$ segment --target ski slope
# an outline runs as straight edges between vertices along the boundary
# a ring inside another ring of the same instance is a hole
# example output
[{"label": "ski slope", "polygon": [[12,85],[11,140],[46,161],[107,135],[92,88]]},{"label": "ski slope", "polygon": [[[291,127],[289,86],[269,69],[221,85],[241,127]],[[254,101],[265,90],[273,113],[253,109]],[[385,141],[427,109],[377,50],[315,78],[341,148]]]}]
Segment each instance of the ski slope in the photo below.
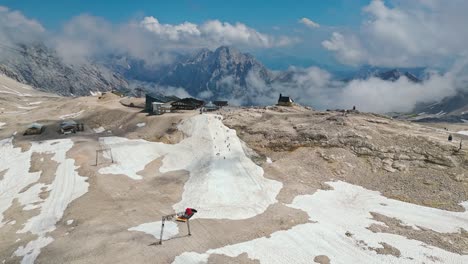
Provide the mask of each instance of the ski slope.
[{"label": "ski slope", "polygon": [[[111,149],[114,162],[115,163],[98,171],[102,174],[122,174],[136,180],[143,178],[137,173],[144,169],[147,164],[159,158],[163,157],[160,172],[183,170],[189,171],[190,177],[184,186],[184,190],[181,201],[173,206],[175,212],[183,211],[187,207],[200,208],[197,218],[236,219],[244,219],[253,217],[265,211],[268,206],[277,202],[276,197],[282,187],[282,183],[264,178],[263,169],[251,161],[244,153],[241,143],[235,131],[224,126],[221,116],[208,114],[197,115],[183,121],[179,126],[179,130],[185,134],[186,138],[179,143],[174,145],[115,137],[108,137],[100,138],[101,144]],[[110,153],[104,153],[109,157]]]}]

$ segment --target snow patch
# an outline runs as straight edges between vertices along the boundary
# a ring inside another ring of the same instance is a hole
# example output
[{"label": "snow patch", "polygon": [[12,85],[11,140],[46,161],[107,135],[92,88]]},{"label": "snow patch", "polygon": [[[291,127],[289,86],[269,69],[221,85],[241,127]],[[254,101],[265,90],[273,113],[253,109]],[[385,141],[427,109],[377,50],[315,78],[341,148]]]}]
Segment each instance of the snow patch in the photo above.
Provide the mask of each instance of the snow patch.
[{"label": "snow patch", "polygon": [[29,105],[38,105],[42,103],[42,101],[38,101],[36,102],[31,102],[27,104]]},{"label": "snow patch", "polygon": [[38,108],[38,106],[17,106],[18,109],[31,110]]},{"label": "snow patch", "polygon": [[60,116],[59,118],[63,120],[66,119],[72,119],[77,117],[81,115],[84,111],[85,110],[81,110],[81,111],[74,113],[72,113]]},{"label": "snow patch", "polygon": [[266,162],[270,164],[273,163],[271,159],[272,158],[267,157],[266,160]]},{"label": "snow patch", "polygon": [[[130,231],[136,231],[143,232],[152,236],[157,239],[160,239],[160,235],[162,222],[159,221],[155,222],[145,223],[138,226],[127,229]],[[163,236],[163,240],[167,240],[174,237],[178,235],[179,231],[178,227],[176,223],[171,221],[166,221],[165,224]]]},{"label": "snow patch", "polygon": [[144,123],[140,123],[136,124],[136,126],[141,128],[142,127],[146,126],[146,123],[142,122]]},{"label": "snow patch", "polygon": [[2,122],[0,122],[0,129],[4,128],[2,127],[6,125],[6,123]]},{"label": "snow patch", "polygon": [[[69,139],[52,140],[39,142],[32,142],[31,147],[28,151],[22,152],[20,148],[15,148],[12,142],[13,138],[9,138],[0,141],[0,171],[6,171],[0,184],[0,191],[1,195],[0,204],[0,228],[4,225],[3,221],[4,213],[12,204],[13,200],[18,199],[19,203],[24,206],[24,210],[39,208],[41,213],[29,219],[23,227],[23,228],[16,233],[23,233],[30,232],[38,237],[36,240],[31,241],[25,246],[19,247],[15,252],[15,256],[23,256],[22,263],[33,263],[35,259],[39,254],[41,249],[53,241],[52,237],[46,235],[55,229],[56,222],[60,220],[69,203],[87,192],[89,184],[85,181],[87,177],[81,177],[76,171],[75,160],[66,158],[66,153],[73,147],[73,142]],[[41,172],[29,172],[32,157],[33,153],[42,153],[53,154],[52,158],[58,165],[55,175],[54,181],[48,185],[38,182]],[[39,194],[44,190],[50,192],[46,199],[40,199]],[[31,186],[24,192],[20,193],[26,186]]]},{"label": "snow patch", "polygon": [[101,126],[102,127],[94,128],[93,129],[96,134],[97,133],[103,133],[105,130],[105,128]]},{"label": "snow patch", "polygon": [[75,221],[72,219],[68,220],[66,222],[67,225],[70,225]]},{"label": "snow patch", "polygon": [[11,94],[19,96],[31,96],[31,94],[23,93],[19,92],[4,85],[1,86],[5,89],[7,90],[0,90],[0,93],[4,93]]},{"label": "snow patch", "polygon": [[13,253],[17,256],[23,256],[23,258],[21,262],[21,264],[32,264],[34,263],[36,258],[39,256],[41,249],[52,243],[53,239],[52,237],[45,237],[41,236],[35,240],[31,241],[25,246],[21,246]]},{"label": "snow patch", "polygon": [[[207,263],[210,254],[221,254],[234,258],[246,252],[249,258],[265,263],[277,264],[284,263],[311,263],[311,259],[319,255],[326,255],[331,259],[331,263],[433,263],[435,258],[441,263],[468,263],[468,255],[459,255],[403,236],[386,233],[374,233],[367,228],[372,224],[382,225],[384,224],[372,219],[371,212],[379,213],[388,217],[400,219],[405,225],[415,228],[418,226],[431,229],[437,232],[461,232],[461,228],[468,230],[468,212],[453,212],[416,205],[386,198],[378,192],[367,190],[361,187],[338,181],[340,182],[327,182],[334,190],[320,190],[312,195],[301,195],[296,197],[290,207],[305,211],[313,223],[308,223],[295,226],[288,230],[275,232],[271,236],[210,250],[201,254],[194,252],[186,252],[175,258],[174,263]],[[382,248],[382,242],[397,248],[401,253],[400,257],[378,254],[370,248]]]},{"label": "snow patch", "polygon": [[468,136],[468,131],[458,131],[457,134],[466,135]]},{"label": "snow patch", "polygon": [[[177,144],[167,144],[142,140],[132,140],[116,137],[106,137],[100,138],[101,144],[107,148],[111,148],[114,161],[115,163],[98,171],[102,174],[122,174],[134,179],[142,179],[137,173],[145,168],[147,164],[156,159],[163,157],[160,172],[164,173],[169,171],[186,170],[191,174],[185,185],[182,200],[173,207],[176,212],[183,211],[187,206],[200,209],[195,217],[200,218],[233,219],[246,219],[264,212],[268,206],[277,202],[276,197],[282,187],[282,183],[264,178],[262,169],[246,156],[242,148],[241,142],[235,131],[226,127],[221,121],[222,116],[207,114],[205,115],[197,115],[183,121],[179,126],[179,130],[185,134],[186,138]],[[109,153],[104,153],[105,157],[110,158]]]}]

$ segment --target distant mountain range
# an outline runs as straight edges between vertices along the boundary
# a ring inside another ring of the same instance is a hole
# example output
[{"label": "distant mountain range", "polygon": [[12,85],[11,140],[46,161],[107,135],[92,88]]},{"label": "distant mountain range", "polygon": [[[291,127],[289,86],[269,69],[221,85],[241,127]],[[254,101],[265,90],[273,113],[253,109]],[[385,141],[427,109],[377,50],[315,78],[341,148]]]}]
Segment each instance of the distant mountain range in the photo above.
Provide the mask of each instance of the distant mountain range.
[{"label": "distant mountain range", "polygon": [[151,66],[146,65],[144,61],[124,57],[114,58],[109,58],[103,63],[109,68],[111,68],[131,81],[147,82],[151,86],[174,87],[181,87],[191,95],[210,99],[245,95],[247,87],[247,76],[251,71],[255,71],[265,82],[269,82],[272,78],[271,72],[251,55],[246,53],[242,53],[232,47],[222,46],[213,51],[207,49],[203,49],[190,55],[179,55],[174,62],[166,65]]},{"label": "distant mountain range", "polygon": [[[254,71],[257,77],[267,84],[274,82],[290,82],[294,72],[289,70],[274,73],[268,69],[253,56],[247,53],[243,53],[231,47],[223,46],[213,51],[206,49],[188,55],[172,54],[175,59],[171,64],[155,65],[148,64],[144,61],[121,55],[115,55],[97,59],[83,64],[71,65],[66,63],[51,49],[41,44],[33,45],[18,45],[16,53],[0,57],[0,72],[21,82],[29,84],[41,90],[67,96],[74,95],[78,96],[89,95],[91,91],[107,91],[115,89],[127,92],[138,86],[149,91],[156,86],[183,88],[191,95],[210,99],[224,97],[238,97],[247,94],[247,79],[250,72]],[[394,82],[403,76],[414,82],[421,82],[420,77],[407,70],[364,67],[355,73],[351,79],[364,79],[375,77]]]},{"label": "distant mountain range", "polygon": [[[249,74],[253,71],[256,77],[266,84],[274,83],[278,84],[291,82],[294,76],[294,71],[290,70],[282,71],[271,71],[249,54],[241,52],[231,47],[222,46],[213,51],[204,48],[192,54],[172,54],[175,59],[171,64],[155,65],[148,64],[144,61],[122,55],[115,55],[97,59],[83,64],[72,65],[66,63],[57,55],[55,51],[41,44],[34,45],[17,45],[16,52],[0,56],[0,72],[12,78],[35,87],[40,90],[67,96],[77,96],[88,95],[92,92],[116,89],[130,94],[137,87],[147,91],[152,91],[157,87],[164,89],[168,87],[182,88],[193,96],[208,100],[230,98],[241,98],[258,92],[248,85]],[[349,81],[359,79],[367,79],[373,77],[388,81],[396,81],[403,77],[412,82],[419,83],[426,78],[424,68],[402,69],[391,69],[365,66],[353,73],[347,73],[347,78],[343,81]],[[460,115],[468,104],[468,94],[461,94],[432,104],[421,104],[416,107],[415,112],[431,114],[452,113]],[[256,102],[246,102],[251,105]]]},{"label": "distant mountain range", "polygon": [[367,66],[363,66],[355,72],[349,73],[348,74],[347,78],[343,79],[346,81],[357,79],[368,79],[372,77],[380,78],[380,79],[388,81],[396,81],[400,79],[400,78],[404,76],[410,81],[418,83],[425,79],[425,74],[426,68],[386,68]]}]

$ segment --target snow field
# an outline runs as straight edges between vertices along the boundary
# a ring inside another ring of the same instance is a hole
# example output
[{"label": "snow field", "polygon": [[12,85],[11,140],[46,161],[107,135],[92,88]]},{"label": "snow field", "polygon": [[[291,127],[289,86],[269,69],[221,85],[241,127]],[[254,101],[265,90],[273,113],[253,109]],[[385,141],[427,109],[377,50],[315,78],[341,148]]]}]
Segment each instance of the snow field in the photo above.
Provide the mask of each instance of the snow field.
[{"label": "snow field", "polygon": [[282,187],[282,183],[263,178],[263,169],[251,161],[244,153],[241,143],[234,130],[227,128],[221,121],[221,116],[206,114],[195,116],[183,121],[178,127],[187,137],[179,143],[174,145],[113,137],[100,138],[102,144],[111,148],[115,163],[98,171],[102,174],[123,174],[133,179],[142,179],[137,173],[143,169],[151,161],[163,157],[160,172],[164,173],[169,171],[186,170],[190,172],[190,177],[185,185],[182,200],[173,207],[176,212],[183,211],[187,206],[200,209],[195,217],[199,218],[234,219],[244,219],[253,217],[265,211],[268,206],[277,202],[276,197]]},{"label": "snow field", "polygon": [[[157,239],[160,239],[160,235],[162,222],[159,221],[155,222],[145,223],[138,226],[127,229],[130,231],[136,231],[143,232],[152,236]],[[177,225],[178,224],[172,221],[165,221],[165,224],[163,236],[163,240],[167,240],[176,236],[179,234],[179,230]]]},{"label": "snow field", "polygon": [[[61,219],[66,208],[72,201],[86,193],[89,185],[86,181],[86,177],[82,177],[75,171],[77,168],[74,164],[74,160],[66,158],[66,153],[72,148],[73,143],[70,139],[52,140],[40,142],[32,142],[31,148],[23,153],[20,148],[15,148],[12,142],[13,138],[0,140],[0,171],[6,171],[3,178],[0,182],[0,228],[4,225],[3,218],[3,213],[11,206],[14,199],[18,199],[19,203],[23,206],[23,210],[40,209],[40,213],[28,220],[21,230],[16,233],[22,233],[31,232],[39,237],[24,246],[20,246],[15,252],[15,256],[23,256],[22,263],[33,263],[42,248],[50,244],[54,239],[46,234],[55,230],[55,224]],[[42,171],[29,173],[31,161],[32,153],[47,153],[53,154],[52,158],[58,165],[53,182],[48,185],[38,182]],[[46,199],[40,199],[39,194],[44,191],[49,192]],[[30,185],[31,185],[25,192],[19,192]]]},{"label": "snow field", "polygon": [[[405,224],[414,228],[422,227],[439,232],[460,232],[460,228],[468,229],[468,212],[460,213],[425,207],[386,198],[376,192],[367,190],[361,187],[342,182],[328,182],[335,190],[320,190],[312,195],[301,195],[296,197],[290,207],[305,211],[314,223],[310,223],[298,225],[288,230],[275,232],[269,238],[265,237],[208,251],[202,254],[191,252],[183,253],[174,260],[173,264],[186,263],[207,263],[210,254],[220,254],[235,257],[246,252],[251,259],[259,260],[261,264],[300,263],[312,263],[313,258],[319,255],[325,255],[329,257],[332,263],[433,263],[435,258],[441,263],[468,263],[468,256],[456,254],[416,240],[409,239],[403,236],[385,233],[374,233],[367,228],[372,224],[386,225],[373,219],[370,212],[376,212],[392,218],[397,218]],[[374,250],[383,247],[381,243],[386,243],[400,250],[401,256],[377,254]],[[347,232],[352,235],[347,236]]]}]

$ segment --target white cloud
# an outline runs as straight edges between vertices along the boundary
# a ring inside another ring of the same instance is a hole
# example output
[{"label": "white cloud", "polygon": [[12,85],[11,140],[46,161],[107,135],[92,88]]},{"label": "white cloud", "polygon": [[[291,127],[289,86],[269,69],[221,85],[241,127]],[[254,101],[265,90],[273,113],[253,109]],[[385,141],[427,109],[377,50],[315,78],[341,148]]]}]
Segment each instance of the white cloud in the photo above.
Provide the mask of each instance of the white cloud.
[{"label": "white cloud", "polygon": [[357,33],[333,33],[332,38],[321,43],[327,49],[334,52],[339,60],[348,64],[369,64],[383,66],[408,67],[412,66],[443,65],[460,54],[468,53],[468,31],[464,28],[468,21],[465,10],[468,10],[468,2],[460,0],[446,1],[438,0],[392,1],[392,7],[388,6],[381,0],[374,0],[362,10],[368,16]]},{"label": "white cloud", "polygon": [[336,52],[337,56],[343,62],[349,64],[354,64],[362,61],[367,57],[366,51],[362,47],[360,41],[356,37],[351,35],[346,38],[341,34],[337,32],[334,32],[330,40],[326,40],[321,43],[328,50]]},{"label": "white cloud", "polygon": [[184,44],[194,44],[197,46],[211,47],[225,45],[241,45],[267,48],[287,45],[283,38],[278,38],[261,33],[241,23],[231,24],[227,22],[222,22],[218,20],[210,20],[199,25],[188,22],[173,25],[169,24],[161,24],[155,17],[145,17],[141,23],[144,28],[161,38],[170,41],[178,41]]},{"label": "white cloud", "polygon": [[309,19],[304,17],[299,20],[299,23],[303,24],[308,27],[311,28],[319,28],[320,26],[319,24]]},{"label": "white cloud", "polygon": [[201,24],[186,22],[179,24],[163,24],[156,18],[151,16],[145,17],[140,21],[131,21],[117,25],[111,23],[101,18],[88,15],[80,15],[67,22],[60,33],[54,39],[54,43],[60,55],[70,62],[78,63],[96,55],[115,53],[129,54],[134,57],[142,59],[153,64],[163,64],[172,60],[171,51],[183,52],[203,48],[216,48],[222,45],[231,45],[245,49],[253,49],[279,47],[290,45],[300,40],[284,36],[274,36],[262,33],[241,23],[232,24],[215,20],[207,21]]},{"label": "white cloud", "polygon": [[225,45],[242,44],[244,45],[247,44],[259,47],[272,47],[277,45],[276,40],[271,37],[264,34],[260,33],[253,29],[248,27],[241,23],[236,23],[235,25],[225,22],[221,22],[217,20],[213,20],[205,23],[200,26],[202,32],[204,37],[217,43]]},{"label": "white cloud", "polygon": [[[245,94],[233,96],[227,99],[239,105],[270,105],[276,103],[279,94],[290,96],[298,103],[311,106],[318,109],[334,109],[338,108],[347,109],[357,106],[358,110],[378,113],[397,112],[411,112],[418,103],[430,103],[439,101],[446,97],[455,95],[459,89],[463,89],[468,83],[467,73],[468,60],[462,60],[444,74],[432,72],[429,78],[420,83],[411,82],[404,76],[394,82],[387,81],[376,78],[372,78],[365,80],[354,80],[350,82],[337,81],[330,73],[317,67],[303,68],[291,67],[287,73],[288,78],[278,78],[282,81],[265,82],[257,72],[250,72],[246,80],[248,87],[243,89]],[[243,87],[237,87],[233,79],[228,77],[223,80],[223,84],[237,91]]]},{"label": "white cloud", "polygon": [[170,40],[175,41],[179,40],[185,36],[199,36],[202,34],[199,30],[197,25],[192,23],[187,22],[177,25],[164,24],[160,24],[158,20],[151,16],[150,17],[146,17],[142,20],[140,24],[149,31],[167,38]]},{"label": "white cloud", "polygon": [[27,18],[19,11],[15,11],[3,6],[0,6],[0,41],[5,44],[11,45],[17,43],[28,43],[35,40],[45,34],[45,29],[40,23],[35,20]]},{"label": "white cloud", "polygon": [[210,91],[210,90],[206,90],[201,92],[196,96],[199,98],[203,99],[207,99],[213,96],[213,92]]}]

